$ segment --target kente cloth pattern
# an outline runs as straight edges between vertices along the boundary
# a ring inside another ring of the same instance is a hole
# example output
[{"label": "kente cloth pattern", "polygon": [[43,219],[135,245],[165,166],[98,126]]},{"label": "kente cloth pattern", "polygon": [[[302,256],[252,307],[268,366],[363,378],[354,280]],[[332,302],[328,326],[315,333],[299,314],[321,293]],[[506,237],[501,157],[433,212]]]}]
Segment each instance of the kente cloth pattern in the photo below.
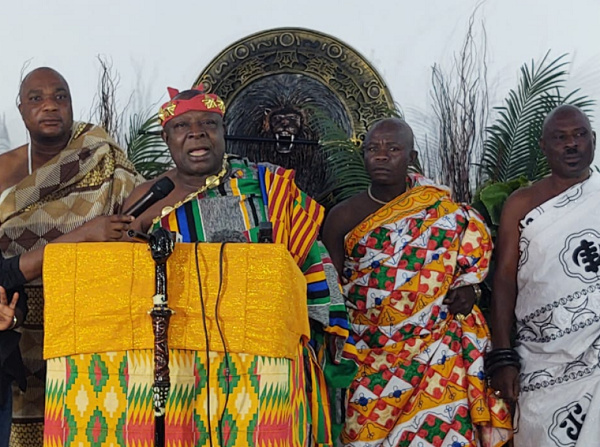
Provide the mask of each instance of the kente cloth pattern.
[{"label": "kente cloth pattern", "polygon": [[489,345],[489,332],[482,314],[476,306],[462,322],[456,320],[442,301],[452,288],[481,282],[487,273],[492,247],[490,236],[481,218],[470,208],[453,203],[446,188],[435,186],[422,176],[410,175],[409,190],[368,217],[346,236],[344,275],[351,327],[350,343],[354,346],[345,354],[359,364],[358,372],[350,388],[346,423],[342,435],[344,445],[365,447],[374,445],[423,447],[501,445],[510,438],[511,421],[507,407],[487,388],[483,370],[483,356]]},{"label": "kente cloth pattern", "polygon": [[[229,157],[230,171],[226,181],[186,202],[156,222],[154,228],[161,226],[179,234],[183,242],[207,241],[212,242],[233,240],[258,243],[260,222],[271,222],[273,230],[273,242],[284,245],[305,275],[307,286],[308,316],[315,324],[311,325],[311,345],[324,369],[334,368],[341,359],[343,348],[348,336],[348,323],[346,310],[334,268],[324,246],[316,239],[323,216],[323,209],[317,202],[298,189],[294,181],[294,171],[265,163],[252,163],[247,160]],[[331,415],[327,414],[329,403],[322,405],[312,405],[313,431],[321,430],[321,435],[326,436],[329,424]],[[311,395],[312,402],[328,401],[326,389],[314,386]],[[330,362],[324,362],[327,351],[334,352],[334,359]],[[333,349],[327,350],[326,345],[333,345]],[[323,377],[319,374],[318,381],[323,382]],[[348,384],[352,376],[347,377]]]},{"label": "kente cloth pattern", "polygon": [[[136,185],[143,181],[123,152],[101,127],[75,121],[69,143],[58,155],[2,195],[0,206],[0,249],[7,258],[44,246],[49,242],[99,215],[115,213]],[[29,298],[30,311],[22,328],[23,336],[20,343],[25,365],[28,370],[28,388],[25,394],[16,391],[13,395],[13,411],[14,425],[31,424],[31,427],[21,427],[14,430],[11,445],[15,447],[41,445],[29,441],[43,439],[41,430],[44,412],[44,386],[45,365],[41,357],[43,301],[38,281],[36,285],[40,296],[39,306],[34,298]],[[35,293],[35,289],[28,288],[28,292]],[[40,432],[32,435],[32,430]]]},{"label": "kente cloth pattern", "polygon": [[[231,244],[224,247],[221,258],[221,244],[200,244],[178,243],[167,264],[167,287],[169,307],[175,311],[169,322],[169,342],[172,363],[170,399],[182,395],[178,382],[187,383],[178,372],[178,363],[193,364],[192,360],[180,361],[178,356],[199,358],[211,375],[222,370],[226,352],[232,364],[225,368],[231,372],[230,385],[236,380],[233,376],[254,367],[264,384],[265,399],[250,407],[250,402],[256,402],[256,390],[247,384],[222,392],[215,386],[203,385],[210,390],[186,398],[199,414],[208,415],[207,400],[219,420],[223,408],[227,407],[229,424],[243,430],[233,445],[267,445],[300,446],[311,445],[311,438],[316,437],[316,445],[330,445],[328,412],[319,413],[320,407],[327,409],[327,397],[319,394],[324,387],[323,375],[313,354],[306,346],[310,331],[306,301],[306,284],[304,276],[284,246],[280,244]],[[45,358],[71,358],[77,362],[81,355],[117,351],[131,357],[154,346],[151,320],[147,313],[154,294],[154,264],[145,244],[127,243],[50,244],[46,249],[44,275],[47,304]],[[73,411],[63,398],[48,403],[46,429],[46,444],[58,445],[70,435],[65,422]],[[199,443],[196,432],[166,426],[182,445]],[[127,420],[123,430],[142,432],[151,437],[153,422],[142,424],[135,418]],[[167,406],[167,418],[175,417],[180,408]],[[150,401],[144,400],[143,413],[151,414]],[[49,375],[47,391],[57,387]],[[69,374],[67,366],[62,367],[59,378]],[[248,436],[256,437],[257,444],[247,443]],[[83,419],[76,423],[85,427],[89,420]],[[107,399],[112,399],[111,389],[106,387]],[[309,395],[306,391],[309,382],[313,392]],[[147,356],[145,364],[151,365],[152,358]],[[80,386],[73,391],[78,399]],[[308,438],[308,422],[313,430]],[[114,425],[106,429],[112,433],[116,429]],[[211,422],[213,437],[216,425]],[[208,350],[211,361],[205,361]]]},{"label": "kente cloth pattern", "polygon": [[[228,180],[183,204],[155,223],[153,228],[162,227],[178,233],[182,242],[222,242],[226,241],[247,242],[258,242],[260,222],[271,222],[273,227],[273,242],[284,244],[306,277],[307,285],[307,300],[310,318],[321,324],[325,331],[344,342],[348,335],[348,323],[346,310],[333,267],[324,247],[317,239],[324,212],[322,207],[314,200],[298,189],[294,181],[294,171],[265,163],[252,163],[247,160],[229,157],[230,173]],[[343,346],[338,342],[340,355]]]},{"label": "kente cloth pattern", "polygon": [[520,253],[517,278],[518,292],[515,314],[517,321],[517,350],[522,358],[519,404],[515,418],[519,421],[515,436],[515,445],[522,446],[548,447],[565,446],[574,447],[598,445],[600,437],[600,235],[599,221],[600,176],[593,172],[588,179],[574,186],[530,211],[521,222]]},{"label": "kente cloth pattern", "polygon": [[[305,422],[309,416],[305,395],[297,391],[303,389],[306,380],[302,357],[302,348],[300,345],[294,359],[281,358],[229,353],[226,360],[224,353],[211,352],[208,370],[205,351],[170,350],[171,387],[166,408],[165,429],[165,445],[175,447],[200,447],[214,445],[233,447],[285,447],[309,445]],[[152,408],[153,350],[88,354],[55,358],[48,361],[48,380],[44,442],[45,447],[77,447],[121,446],[150,447],[154,445],[154,414]],[[206,408],[210,401],[210,419]]]}]

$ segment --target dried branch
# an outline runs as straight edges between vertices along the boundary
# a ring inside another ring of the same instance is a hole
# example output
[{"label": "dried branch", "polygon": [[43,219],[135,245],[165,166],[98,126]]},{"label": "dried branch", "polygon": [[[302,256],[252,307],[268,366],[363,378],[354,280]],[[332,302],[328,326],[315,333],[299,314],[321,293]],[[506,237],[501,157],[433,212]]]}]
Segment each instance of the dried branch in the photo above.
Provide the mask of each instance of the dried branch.
[{"label": "dried branch", "polygon": [[26,60],[23,64],[20,71],[19,84],[19,88],[17,89],[16,104],[18,108],[18,106],[20,102],[20,88],[22,84],[24,78],[28,72],[31,64],[32,58]]},{"label": "dried branch", "polygon": [[101,126],[112,136],[118,141],[121,134],[121,128],[122,120],[117,112],[116,93],[120,80],[118,73],[113,70],[113,62],[98,54],[97,58],[100,64],[100,74],[98,88],[98,94],[95,99],[92,109],[92,114],[93,120]]},{"label": "dried branch", "polygon": [[485,128],[487,123],[489,101],[487,88],[486,37],[484,25],[480,45],[476,41],[474,29],[476,9],[470,17],[467,32],[460,51],[455,57],[449,74],[444,73],[437,63],[432,68],[432,91],[433,107],[437,122],[437,140],[435,145],[429,145],[427,139],[425,147],[426,172],[437,180],[451,188],[455,199],[462,202],[469,202],[480,177],[479,159],[481,159]]}]

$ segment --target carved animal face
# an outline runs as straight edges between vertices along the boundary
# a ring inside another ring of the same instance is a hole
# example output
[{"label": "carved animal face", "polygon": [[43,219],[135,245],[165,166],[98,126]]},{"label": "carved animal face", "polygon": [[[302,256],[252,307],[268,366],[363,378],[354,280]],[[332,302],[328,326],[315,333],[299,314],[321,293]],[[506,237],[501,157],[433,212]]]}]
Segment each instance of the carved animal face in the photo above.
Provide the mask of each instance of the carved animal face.
[{"label": "carved animal face", "polygon": [[342,103],[327,86],[302,74],[289,74],[285,73],[267,76],[252,83],[237,95],[228,106],[226,118],[227,134],[237,136],[250,136],[276,140],[260,142],[228,141],[228,151],[255,161],[266,161],[287,168],[295,169],[297,185],[312,197],[318,197],[325,183],[326,175],[326,164],[321,148],[315,145],[299,144],[300,140],[318,141],[321,139],[317,113],[326,116],[342,128],[349,137],[352,133],[351,120]]},{"label": "carved animal face", "polygon": [[288,153],[292,151],[294,146],[294,141],[302,132],[304,123],[306,120],[301,110],[293,107],[286,107],[273,110],[265,110],[265,120],[263,128],[277,140],[276,149],[279,153]]}]

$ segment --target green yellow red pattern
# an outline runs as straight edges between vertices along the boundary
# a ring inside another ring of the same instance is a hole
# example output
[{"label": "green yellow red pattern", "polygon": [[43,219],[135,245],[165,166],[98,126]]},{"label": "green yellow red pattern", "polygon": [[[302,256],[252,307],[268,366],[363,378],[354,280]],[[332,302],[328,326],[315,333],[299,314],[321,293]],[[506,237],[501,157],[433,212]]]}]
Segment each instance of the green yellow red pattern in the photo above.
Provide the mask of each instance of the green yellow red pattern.
[{"label": "green yellow red pattern", "polygon": [[254,163],[229,156],[230,173],[226,180],[216,188],[210,189],[182,204],[156,222],[152,229],[161,227],[177,233],[181,242],[215,242],[210,239],[210,228],[214,226],[209,220],[211,216],[218,215],[221,222],[230,222],[229,229],[237,231],[249,242],[258,242],[260,222],[271,222],[273,230],[273,242],[283,244],[304,274],[307,282],[307,302],[310,318],[320,323],[324,331],[345,340],[348,336],[348,326],[347,315],[341,294],[330,288],[340,289],[336,279],[331,280],[326,276],[324,264],[331,264],[328,254],[317,238],[324,213],[323,207],[299,189],[294,180],[294,171],[266,163]]},{"label": "green yellow red pattern", "polygon": [[451,288],[481,282],[487,273],[492,247],[491,240],[482,220],[473,210],[452,202],[446,189],[426,184],[428,180],[415,175],[411,180],[411,189],[364,220],[346,237],[346,260],[344,271],[351,327],[351,346],[347,355],[358,363],[359,370],[349,390],[349,404],[342,438],[346,445],[363,447],[375,445],[438,447],[450,446],[503,445],[511,436],[511,421],[507,407],[487,388],[483,371],[483,355],[489,345],[489,332],[483,317],[476,306],[463,322],[456,320],[442,301]]},{"label": "green yellow red pattern", "polygon": [[[172,447],[196,447],[209,446],[209,422],[206,409],[209,398],[211,407],[210,428],[212,444],[231,447],[244,446],[285,447],[310,445],[306,429],[309,416],[304,390],[306,380],[301,345],[296,359],[275,358],[242,354],[229,354],[229,375],[227,375],[224,353],[210,352],[210,377],[207,384],[205,353],[185,350],[172,350],[170,354],[171,379],[172,383],[166,410],[166,445]],[[48,447],[98,447],[102,445],[129,447],[152,447],[154,443],[153,432],[154,419],[152,406],[153,350],[134,351],[68,356],[49,360],[46,400],[46,415],[44,445]]]},{"label": "green yellow red pattern", "polygon": [[[217,225],[226,225],[228,230],[236,231],[248,242],[258,242],[260,222],[271,222],[273,232],[273,242],[284,245],[304,275],[307,286],[306,300],[311,323],[311,346],[316,351],[320,364],[327,368],[331,363],[322,361],[326,351],[334,353],[333,363],[337,364],[340,360],[344,344],[349,334],[347,313],[335,271],[325,247],[316,239],[325,213],[322,207],[298,188],[294,179],[294,171],[266,163],[254,163],[228,155],[229,174],[219,186],[208,190],[183,203],[155,222],[154,228],[162,227],[178,233],[181,242],[213,242],[210,232]],[[321,440],[330,438],[330,418],[328,401],[321,372],[317,378],[321,385],[312,387],[312,402],[320,401],[320,405],[311,405],[313,431]],[[214,222],[215,216],[219,216],[218,223]],[[351,375],[347,375],[347,382],[351,381]]]}]

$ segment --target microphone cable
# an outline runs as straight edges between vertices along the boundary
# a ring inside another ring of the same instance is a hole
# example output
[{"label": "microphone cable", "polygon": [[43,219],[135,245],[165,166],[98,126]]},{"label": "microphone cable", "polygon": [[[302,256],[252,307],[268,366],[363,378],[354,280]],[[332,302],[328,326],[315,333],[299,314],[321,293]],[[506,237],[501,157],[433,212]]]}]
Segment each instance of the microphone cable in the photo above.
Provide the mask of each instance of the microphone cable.
[{"label": "microphone cable", "polygon": [[212,436],[211,411],[210,410],[211,393],[210,378],[210,355],[209,338],[206,320],[206,315],[203,295],[198,253],[199,241],[195,241],[195,260],[198,283],[200,302],[202,310],[202,316],[205,341],[206,364],[207,384],[207,421],[209,445],[213,447]]},{"label": "microphone cable", "polygon": [[219,283],[215,306],[215,318],[217,327],[221,340],[223,346],[224,354],[226,390],[225,403],[218,422],[218,426],[220,438],[219,443],[221,447],[223,446],[223,418],[228,405],[230,393],[230,370],[229,355],[226,344],[224,334],[221,328],[219,317],[219,307],[223,282],[224,252],[227,242],[223,242],[220,248],[219,259]]}]

